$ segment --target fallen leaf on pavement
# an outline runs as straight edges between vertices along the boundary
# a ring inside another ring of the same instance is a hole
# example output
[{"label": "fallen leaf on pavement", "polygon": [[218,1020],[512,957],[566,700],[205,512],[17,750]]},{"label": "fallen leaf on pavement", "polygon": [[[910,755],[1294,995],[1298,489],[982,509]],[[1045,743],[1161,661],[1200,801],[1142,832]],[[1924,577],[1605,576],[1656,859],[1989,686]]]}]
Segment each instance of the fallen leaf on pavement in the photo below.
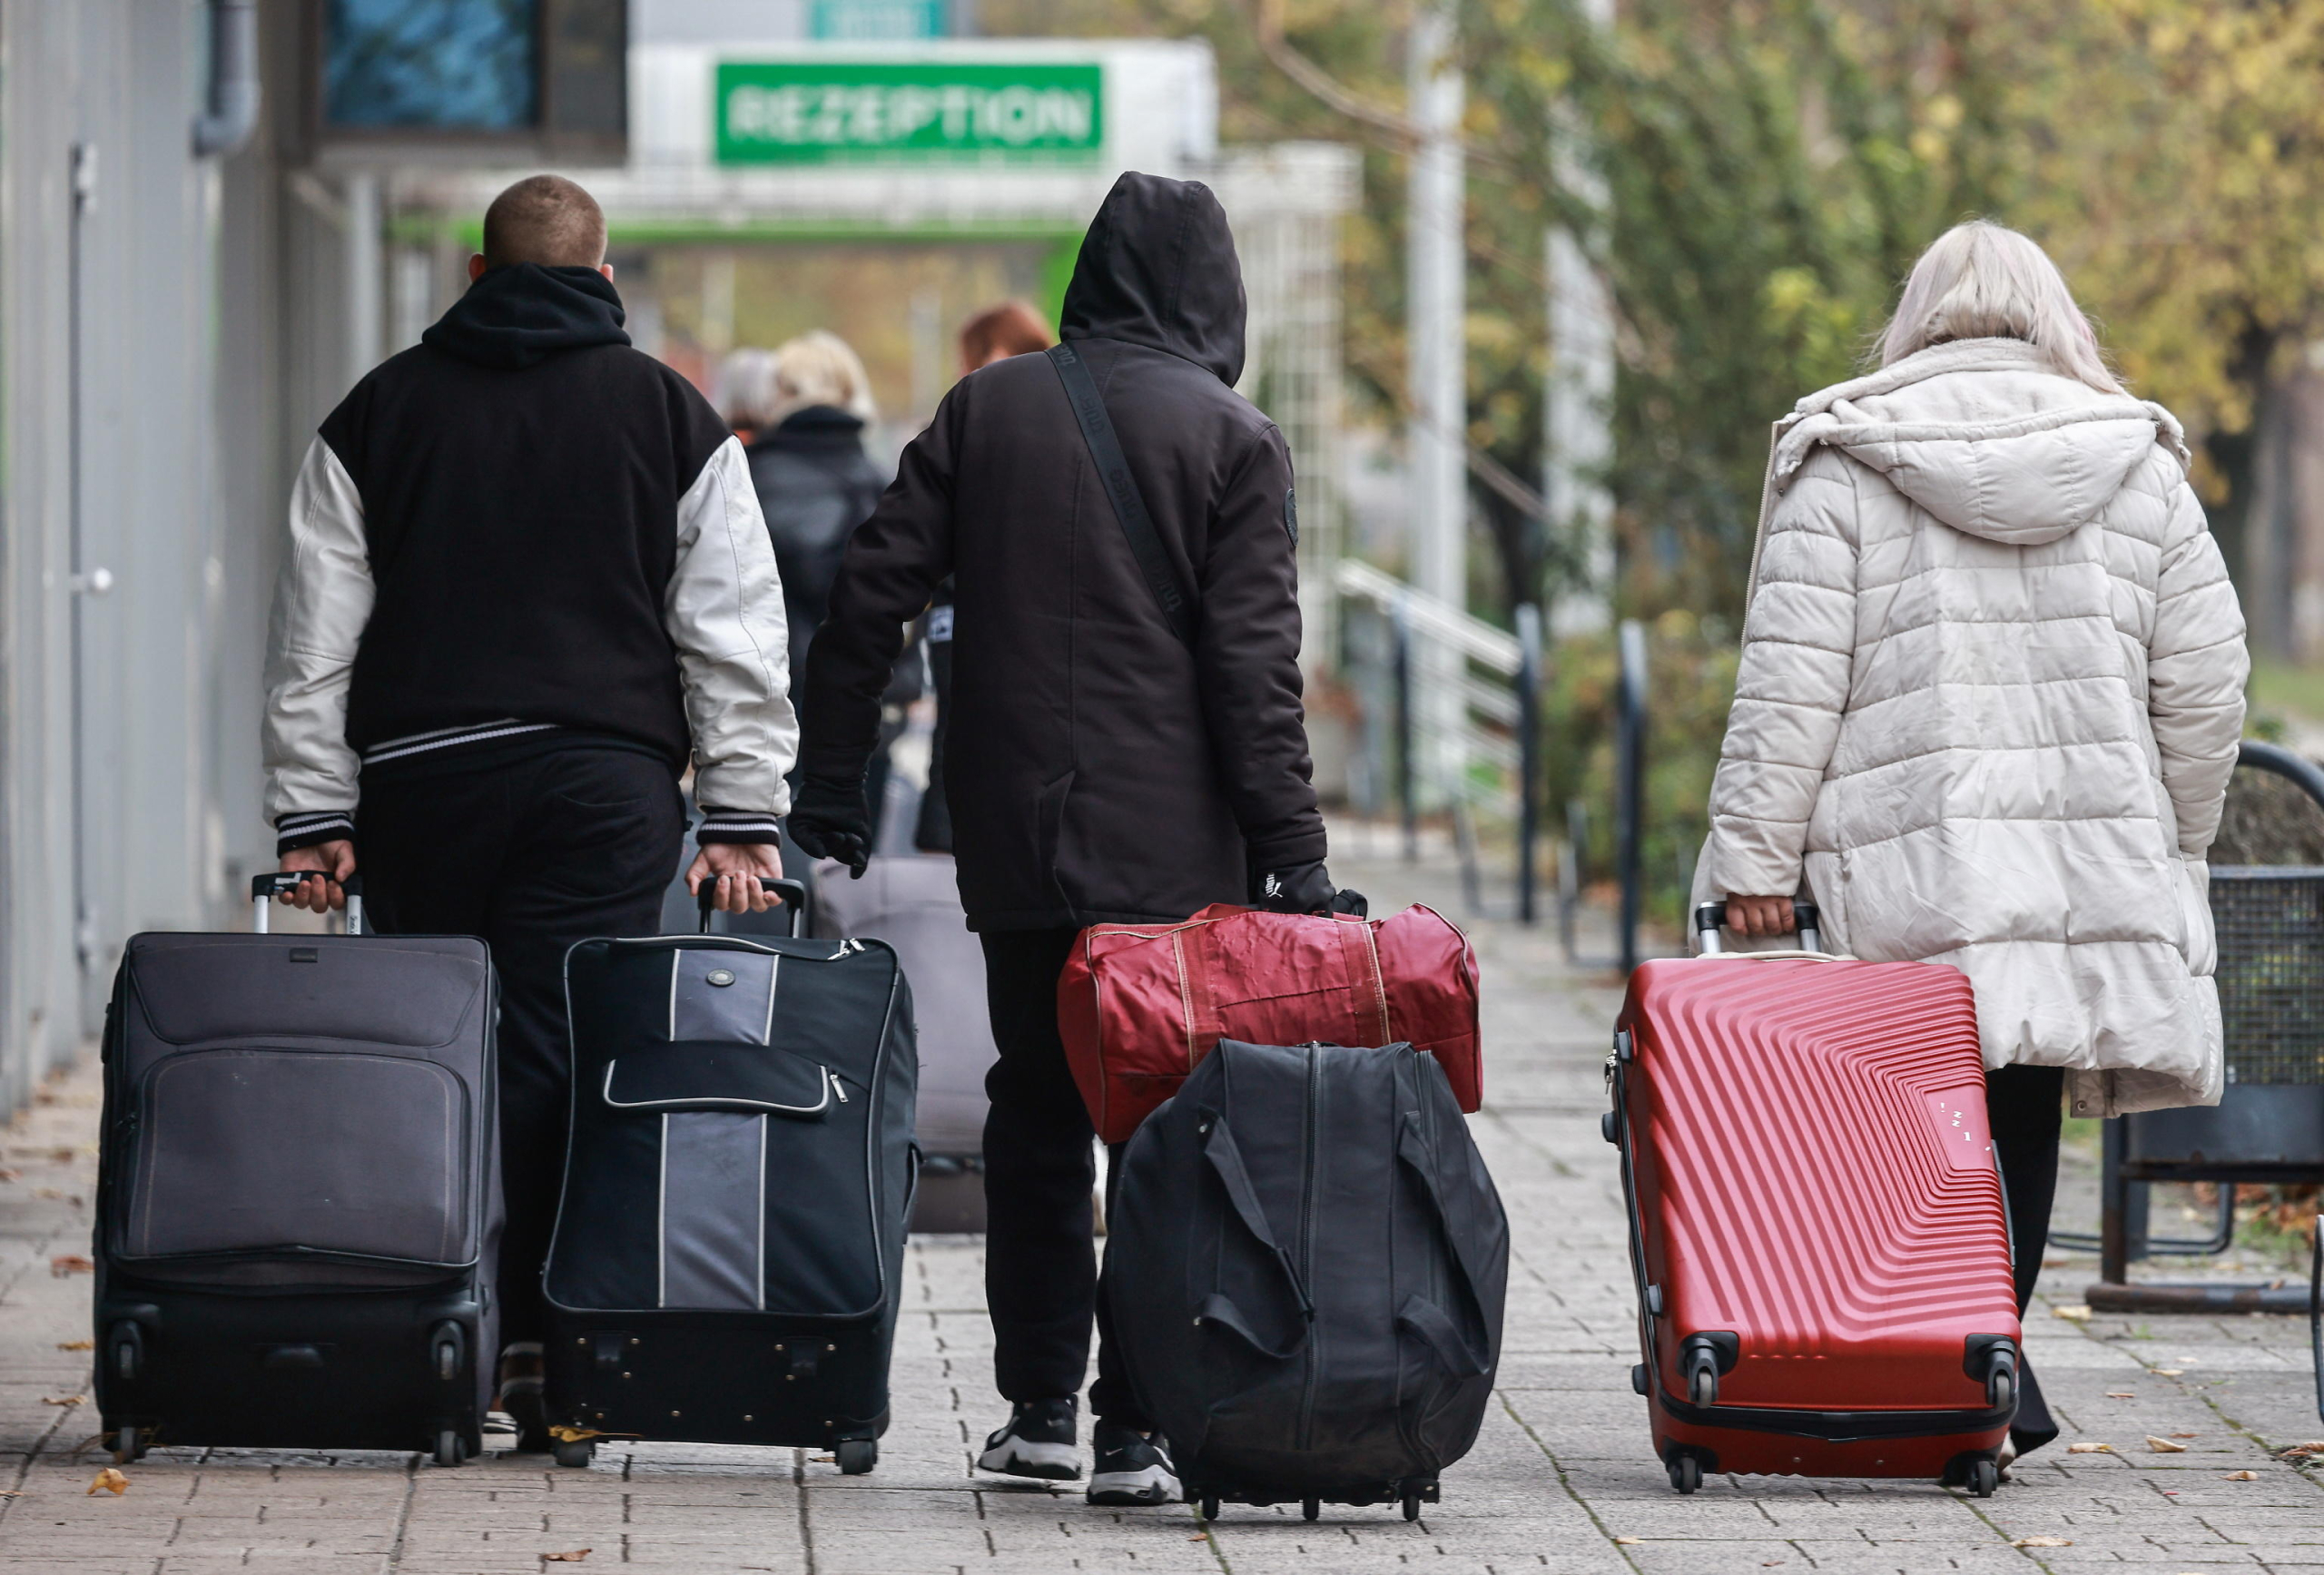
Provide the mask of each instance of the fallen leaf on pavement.
[{"label": "fallen leaf on pavement", "polygon": [[0,1182],[14,1182],[21,1178],[21,1171],[15,1168],[0,1168]]},{"label": "fallen leaf on pavement", "polygon": [[2085,1324],[2093,1318],[2093,1310],[2086,1304],[2057,1305],[2052,1309],[2052,1314],[2054,1318]]},{"label": "fallen leaf on pavement", "polygon": [[2179,1432],[2171,1436],[2181,1439],[2191,1439],[2200,1436],[2200,1432]]},{"label": "fallen leaf on pavement", "polygon": [[94,1344],[93,1340],[83,1339],[73,1341],[57,1343],[56,1348],[63,1351],[93,1351]]},{"label": "fallen leaf on pavement", "polygon": [[2135,1398],[2135,1392],[2106,1392],[2106,1397],[2115,1399],[2127,1399]]},{"label": "fallen leaf on pavement", "polygon": [[2158,1375],[2174,1378],[2184,1374],[2185,1370],[2181,1368],[2164,1368],[2159,1367],[2150,1370]]},{"label": "fallen leaf on pavement", "polygon": [[83,1404],[85,1401],[85,1395],[75,1394],[63,1397],[43,1397],[42,1403],[52,1406],[64,1407],[72,1407]]},{"label": "fallen leaf on pavement", "polygon": [[55,1277],[63,1277],[74,1274],[94,1273],[94,1265],[90,1258],[82,1255],[60,1255],[51,1257],[52,1275]]},{"label": "fallen leaf on pavement", "polygon": [[105,1467],[95,1475],[84,1496],[93,1496],[100,1491],[109,1491],[116,1496],[124,1494],[129,1485],[129,1478],[116,1467]]},{"label": "fallen leaf on pavement", "polygon": [[2187,1445],[2171,1440],[2154,1435],[2147,1435],[2146,1442],[2152,1452],[2165,1453],[2185,1452]]},{"label": "fallen leaf on pavement", "polygon": [[2260,1481],[2260,1473],[2254,1471],[2246,1470],[2228,1474],[2221,1480],[2233,1481]]},{"label": "fallen leaf on pavement", "polygon": [[1639,1545],[1641,1540],[1634,1537],[1617,1537],[1612,1540],[1615,1544],[1623,1546]]},{"label": "fallen leaf on pavement", "polygon": [[2071,1454],[2083,1454],[2102,1452],[2113,1452],[2111,1443],[2085,1441],[2070,1444],[2067,1452]]},{"label": "fallen leaf on pavement", "polygon": [[542,1556],[547,1562],[568,1562],[576,1563],[584,1560],[590,1555],[592,1549],[581,1549],[573,1550],[547,1553]]},{"label": "fallen leaf on pavement", "polygon": [[2037,1536],[2019,1539],[2012,1542],[2013,1548],[2020,1549],[2071,1547],[2074,1544],[2072,1540],[2048,1536]]},{"label": "fallen leaf on pavement", "polygon": [[0,1490],[0,1499],[12,1499],[22,1495],[22,1491],[18,1490]]},{"label": "fallen leaf on pavement", "polygon": [[2279,1458],[2300,1461],[2324,1456],[2324,1440],[2293,1445],[2280,1452]]}]

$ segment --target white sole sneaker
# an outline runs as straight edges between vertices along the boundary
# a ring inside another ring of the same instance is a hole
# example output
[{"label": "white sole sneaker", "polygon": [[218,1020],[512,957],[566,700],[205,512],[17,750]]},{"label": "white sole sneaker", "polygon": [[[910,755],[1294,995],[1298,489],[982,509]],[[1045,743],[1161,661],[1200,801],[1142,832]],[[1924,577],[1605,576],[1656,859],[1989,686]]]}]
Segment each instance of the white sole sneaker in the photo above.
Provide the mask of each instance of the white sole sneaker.
[{"label": "white sole sneaker", "polygon": [[1083,1475],[1078,1444],[1034,1442],[1009,1438],[1000,1446],[987,1449],[977,1460],[977,1469],[988,1472],[1056,1481],[1078,1480]]},{"label": "white sole sneaker", "polygon": [[1088,1502],[1099,1505],[1149,1505],[1177,1501],[1183,1494],[1179,1481],[1167,1467],[1157,1464],[1135,1472],[1099,1472],[1092,1477],[1087,1491]]}]

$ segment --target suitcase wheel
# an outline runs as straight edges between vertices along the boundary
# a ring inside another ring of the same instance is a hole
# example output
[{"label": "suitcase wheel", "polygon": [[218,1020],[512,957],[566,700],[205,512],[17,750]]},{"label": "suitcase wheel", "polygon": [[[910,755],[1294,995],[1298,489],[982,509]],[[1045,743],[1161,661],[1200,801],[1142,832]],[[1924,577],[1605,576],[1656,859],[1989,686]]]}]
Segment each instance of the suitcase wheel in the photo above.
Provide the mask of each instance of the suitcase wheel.
[{"label": "suitcase wheel", "polygon": [[1403,1518],[1408,1521],[1416,1521],[1421,1516],[1422,1496],[1416,1490],[1407,1489],[1401,1497],[1401,1507]]},{"label": "suitcase wheel", "polygon": [[1312,1496],[1304,1500],[1302,1504],[1303,1517],[1306,1521],[1315,1521],[1319,1519],[1321,1504],[1319,1500]]},{"label": "suitcase wheel", "polygon": [[432,1452],[433,1463],[439,1467],[456,1467],[462,1463],[468,1453],[465,1441],[456,1429],[443,1429],[437,1433]]},{"label": "suitcase wheel", "polygon": [[1999,1469],[1996,1462],[1989,1458],[1981,1458],[1974,1462],[1971,1469],[1968,1485],[1971,1495],[1980,1498],[1990,1498],[1995,1493],[1999,1481]]},{"label": "suitcase wheel", "polygon": [[1690,1495],[1698,1491],[1702,1482],[1702,1471],[1699,1460],[1692,1452],[1679,1452],[1674,1453],[1666,1465],[1671,1486],[1682,1495]]},{"label": "suitcase wheel", "polygon": [[849,1475],[869,1474],[874,1469],[878,1459],[878,1441],[872,1439],[850,1439],[838,1442],[834,1447],[834,1458],[842,1473]]},{"label": "suitcase wheel", "polygon": [[551,1452],[556,1463],[561,1467],[586,1468],[592,1464],[596,1444],[593,1439],[580,1439],[569,1442],[559,1440],[553,1442]]}]

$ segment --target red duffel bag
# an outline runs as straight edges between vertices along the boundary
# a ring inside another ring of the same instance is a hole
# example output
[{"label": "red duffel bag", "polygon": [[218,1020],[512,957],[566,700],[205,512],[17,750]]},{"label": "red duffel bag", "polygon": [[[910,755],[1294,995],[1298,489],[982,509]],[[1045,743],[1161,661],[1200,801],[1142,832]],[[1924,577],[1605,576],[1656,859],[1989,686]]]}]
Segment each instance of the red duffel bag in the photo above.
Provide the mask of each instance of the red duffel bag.
[{"label": "red duffel bag", "polygon": [[1175,925],[1097,925],[1081,931],[1059,980],[1059,1022],[1068,1062],[1099,1137],[1108,1144],[1125,1142],[1223,1038],[1265,1045],[1295,1045],[1318,1040],[1359,1048],[1404,1042],[1436,1056],[1463,1111],[1480,1108],[1482,1084],[1476,963],[1465,937],[1439,913],[1418,905],[1384,920],[1272,913],[1220,903]]}]

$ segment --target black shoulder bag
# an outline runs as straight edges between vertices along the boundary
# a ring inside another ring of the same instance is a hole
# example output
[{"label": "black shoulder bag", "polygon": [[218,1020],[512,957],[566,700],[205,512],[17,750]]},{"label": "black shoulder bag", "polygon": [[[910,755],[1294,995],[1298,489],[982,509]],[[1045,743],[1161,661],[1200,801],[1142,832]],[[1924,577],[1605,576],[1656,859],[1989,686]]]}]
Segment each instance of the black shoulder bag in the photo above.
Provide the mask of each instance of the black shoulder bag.
[{"label": "black shoulder bag", "polygon": [[1128,542],[1147,584],[1177,637],[1191,649],[1196,638],[1196,604],[1195,596],[1179,577],[1132,477],[1104,402],[1085,364],[1069,343],[1061,342],[1045,352],[1059,373],[1089,451]]}]

